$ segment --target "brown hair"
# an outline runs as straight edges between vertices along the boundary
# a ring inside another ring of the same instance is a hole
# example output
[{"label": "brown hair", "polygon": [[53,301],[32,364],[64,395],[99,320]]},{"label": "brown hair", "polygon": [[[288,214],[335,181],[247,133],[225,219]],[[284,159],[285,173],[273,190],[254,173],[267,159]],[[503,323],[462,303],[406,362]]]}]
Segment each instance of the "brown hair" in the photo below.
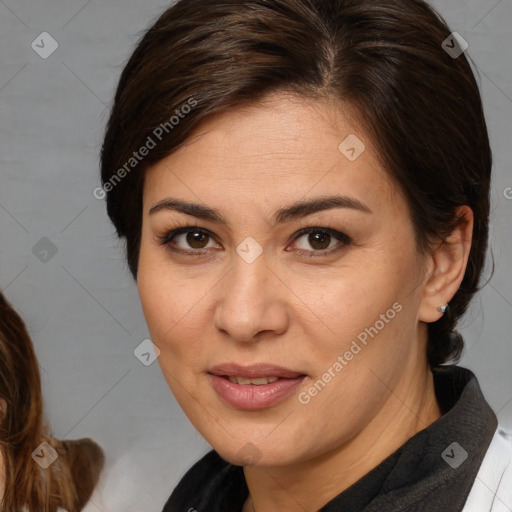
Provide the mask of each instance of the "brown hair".
[{"label": "brown hair", "polygon": [[[488,235],[489,195],[492,158],[479,89],[465,53],[453,59],[441,45],[452,33],[440,15],[422,0],[181,0],[167,10],[143,36],[121,75],[104,140],[101,157],[101,175],[108,213],[120,237],[126,237],[127,261],[132,274],[136,279],[142,222],[142,191],[145,168],[171,154],[204,119],[211,115],[262,99],[272,92],[285,91],[313,99],[331,97],[355,106],[363,126],[372,138],[386,168],[406,197],[413,221],[418,249],[425,254],[432,240],[445,237],[457,224],[456,208],[467,204],[473,211],[475,219],[471,251],[465,276],[444,317],[429,326],[428,361],[433,366],[460,357],[464,340],[454,328],[477,290],[485,258]],[[158,143],[140,159],[133,157],[140,147],[147,147],[149,138]],[[185,115],[185,105],[192,97],[195,107]],[[179,121],[170,122],[172,115]]]},{"label": "brown hair", "polygon": [[0,501],[0,510],[8,512],[19,512],[26,506],[30,512],[55,512],[58,505],[69,511],[76,510],[76,495],[70,469],[66,461],[59,457],[48,469],[42,469],[32,458],[32,453],[43,442],[48,442],[56,451],[58,443],[49,435],[47,427],[43,422],[43,404],[39,369],[35,351],[24,323],[0,291],[0,398],[6,401],[7,406],[5,411],[0,411],[0,449],[2,453],[5,472],[5,489],[3,497]]}]

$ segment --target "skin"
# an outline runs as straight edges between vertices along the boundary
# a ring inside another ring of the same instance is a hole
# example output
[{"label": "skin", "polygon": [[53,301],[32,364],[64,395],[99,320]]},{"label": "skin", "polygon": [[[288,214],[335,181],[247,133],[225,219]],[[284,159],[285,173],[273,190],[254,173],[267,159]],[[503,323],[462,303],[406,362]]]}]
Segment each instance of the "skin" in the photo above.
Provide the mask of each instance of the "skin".
[{"label": "skin", "polygon": [[[137,287],[152,340],[160,350],[159,364],[171,390],[193,425],[225,460],[244,466],[244,445],[252,443],[256,461],[243,469],[250,493],[243,511],[315,511],[362,477],[412,436],[441,417],[426,356],[427,324],[442,317],[436,307],[448,303],[462,282],[471,243],[472,211],[462,206],[466,217],[445,243],[434,243],[426,256],[418,253],[407,203],[379,161],[378,154],[350,106],[327,100],[315,101],[280,93],[267,97],[263,102],[217,115],[201,125],[182,147],[147,171],[143,194],[143,223]],[[223,401],[211,386],[208,368],[228,361],[245,365],[268,362],[308,375],[298,391],[274,406],[258,411],[238,410]],[[297,394],[307,390],[349,349],[352,341],[398,301],[403,309],[306,405],[300,403]],[[372,213],[334,207],[273,226],[273,212],[300,200],[311,199],[335,193],[351,196],[365,204]],[[229,224],[225,225],[168,209],[149,214],[151,207],[169,197],[217,209]],[[341,249],[323,257],[308,235],[296,236],[303,226],[329,227],[348,235],[353,241],[346,246],[332,236],[327,245]],[[185,234],[174,238],[174,246],[190,254],[180,254],[159,243],[159,237],[182,225],[210,230],[211,236],[190,245]],[[337,147],[349,134],[356,134],[367,148],[353,163]],[[246,263],[235,250],[248,235],[256,240],[264,251],[253,263]]]}]

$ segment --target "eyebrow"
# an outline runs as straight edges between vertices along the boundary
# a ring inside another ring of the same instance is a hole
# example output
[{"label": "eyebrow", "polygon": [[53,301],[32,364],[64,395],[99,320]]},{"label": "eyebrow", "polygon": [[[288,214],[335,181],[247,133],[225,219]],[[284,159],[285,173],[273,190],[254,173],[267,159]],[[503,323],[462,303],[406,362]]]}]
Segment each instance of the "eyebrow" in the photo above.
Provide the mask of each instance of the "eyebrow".
[{"label": "eyebrow", "polygon": [[[325,210],[336,208],[342,208],[360,211],[366,213],[373,213],[369,207],[357,199],[346,196],[338,195],[333,196],[324,196],[304,201],[300,201],[278,210],[273,216],[273,225],[304,217]],[[226,225],[229,225],[220,212],[212,208],[202,205],[171,198],[166,198],[157,203],[149,209],[149,214],[152,215],[163,210],[171,210],[179,212],[202,219]]]}]

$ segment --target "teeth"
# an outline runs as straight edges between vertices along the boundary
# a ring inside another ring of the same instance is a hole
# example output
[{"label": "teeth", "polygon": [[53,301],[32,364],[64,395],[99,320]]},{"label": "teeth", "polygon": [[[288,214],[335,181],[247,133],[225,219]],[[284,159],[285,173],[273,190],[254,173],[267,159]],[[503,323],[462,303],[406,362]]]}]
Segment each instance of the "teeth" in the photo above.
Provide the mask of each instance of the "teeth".
[{"label": "teeth", "polygon": [[266,377],[251,379],[247,379],[247,378],[231,376],[227,378],[233,383],[241,385],[263,385],[277,381],[279,379],[276,377]]}]

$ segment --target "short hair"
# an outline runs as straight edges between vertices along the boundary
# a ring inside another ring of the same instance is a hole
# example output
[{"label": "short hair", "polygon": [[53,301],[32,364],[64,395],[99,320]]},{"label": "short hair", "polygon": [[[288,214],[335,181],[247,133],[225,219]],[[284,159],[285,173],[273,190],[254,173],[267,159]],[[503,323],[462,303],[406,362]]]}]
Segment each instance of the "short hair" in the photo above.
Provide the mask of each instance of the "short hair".
[{"label": "short hair", "polygon": [[101,177],[109,215],[120,238],[125,236],[128,267],[136,280],[141,236],[144,170],[176,150],[202,121],[211,115],[262,100],[271,93],[289,92],[308,99],[333,98],[355,107],[360,122],[374,143],[385,169],[403,193],[408,204],[419,252],[426,253],[432,240],[446,237],[458,223],[456,208],[467,204],[474,213],[473,237],[468,265],[461,285],[443,318],[428,325],[428,362],[433,365],[460,358],[464,341],[455,328],[479,285],[488,241],[489,199],[492,157],[479,89],[464,49],[438,12],[422,0],[181,0],[164,12],[141,39],[121,75],[104,140],[101,155]]}]

